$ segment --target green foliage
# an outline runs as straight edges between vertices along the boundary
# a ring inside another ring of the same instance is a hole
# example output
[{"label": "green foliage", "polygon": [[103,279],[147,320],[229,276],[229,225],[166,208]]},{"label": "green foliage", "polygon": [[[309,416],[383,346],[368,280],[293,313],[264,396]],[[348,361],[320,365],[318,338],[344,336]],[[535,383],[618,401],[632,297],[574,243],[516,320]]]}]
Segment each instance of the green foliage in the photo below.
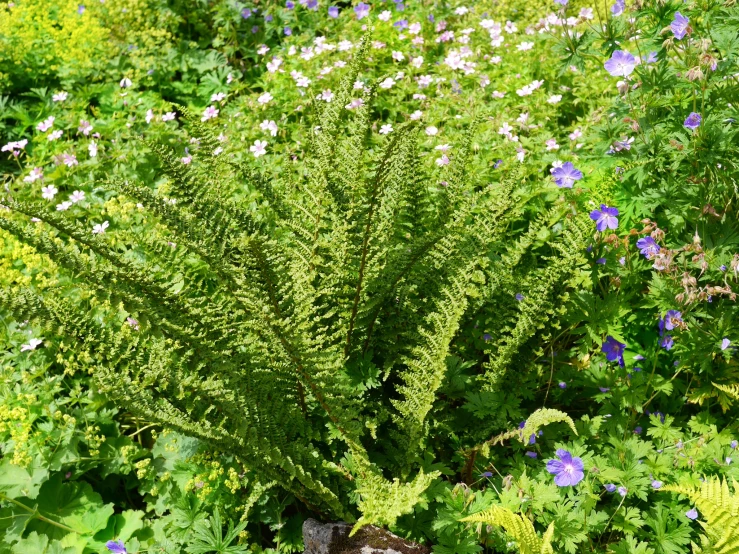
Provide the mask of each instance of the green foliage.
[{"label": "green foliage", "polygon": [[523,554],[553,554],[554,550],[551,543],[555,525],[551,523],[541,538],[537,535],[533,525],[530,520],[505,508],[494,507],[487,511],[465,518],[461,521],[466,522],[500,526],[515,538],[519,551]]}]

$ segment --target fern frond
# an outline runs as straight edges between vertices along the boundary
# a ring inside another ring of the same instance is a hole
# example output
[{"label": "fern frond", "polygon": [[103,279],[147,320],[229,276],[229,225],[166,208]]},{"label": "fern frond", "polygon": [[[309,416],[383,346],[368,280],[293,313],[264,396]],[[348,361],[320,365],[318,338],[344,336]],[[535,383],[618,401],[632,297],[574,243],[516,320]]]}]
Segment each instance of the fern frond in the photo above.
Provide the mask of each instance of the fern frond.
[{"label": "fern frond", "polygon": [[460,521],[464,522],[475,523],[502,527],[510,535],[515,539],[521,554],[553,554],[553,548],[551,544],[555,524],[551,522],[542,539],[538,536],[533,524],[529,519],[506,508],[498,506],[493,506],[489,510],[466,517]]}]

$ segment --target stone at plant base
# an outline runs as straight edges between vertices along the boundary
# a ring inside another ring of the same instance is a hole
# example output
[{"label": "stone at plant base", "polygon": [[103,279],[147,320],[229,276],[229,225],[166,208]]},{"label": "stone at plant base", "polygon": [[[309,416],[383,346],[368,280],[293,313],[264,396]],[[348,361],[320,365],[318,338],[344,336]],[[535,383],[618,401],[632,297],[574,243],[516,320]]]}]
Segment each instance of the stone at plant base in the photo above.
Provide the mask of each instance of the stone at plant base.
[{"label": "stone at plant base", "polygon": [[373,526],[366,526],[361,529],[353,536],[348,537],[353,525],[342,522],[328,523],[323,524],[313,519],[307,519],[303,525],[303,536],[305,548],[304,554],[430,554],[430,549],[425,546],[403,539],[383,529]]}]

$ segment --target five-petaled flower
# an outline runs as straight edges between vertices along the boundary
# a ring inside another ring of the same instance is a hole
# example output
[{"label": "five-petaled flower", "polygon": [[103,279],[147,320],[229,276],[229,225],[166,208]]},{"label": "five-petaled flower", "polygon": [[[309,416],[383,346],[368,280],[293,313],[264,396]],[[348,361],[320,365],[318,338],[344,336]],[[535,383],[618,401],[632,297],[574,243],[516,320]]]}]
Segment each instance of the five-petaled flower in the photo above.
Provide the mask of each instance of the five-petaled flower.
[{"label": "five-petaled flower", "polygon": [[254,144],[250,147],[250,151],[253,153],[254,157],[259,157],[266,154],[266,146],[268,145],[267,141],[255,140]]},{"label": "five-petaled flower", "polygon": [[621,50],[616,50],[608,61],[605,62],[604,66],[611,76],[627,76],[632,73],[637,64],[635,57],[629,52]]},{"label": "five-petaled flower", "polygon": [[583,467],[584,468],[582,459],[578,457],[573,457],[571,453],[563,449],[559,449],[555,452],[558,459],[549,460],[546,465],[546,469],[550,474],[555,475],[554,481],[556,485],[561,487],[577,485],[584,477]]},{"label": "five-petaled flower", "polygon": [[688,129],[693,130],[697,129],[701,125],[702,118],[700,114],[695,112],[691,112],[684,122],[684,127]]},{"label": "five-petaled flower", "polygon": [[109,552],[116,554],[128,554],[124,544],[122,540],[109,540],[105,545]]},{"label": "five-petaled flower", "polygon": [[636,243],[637,248],[639,248],[641,254],[645,256],[646,259],[650,259],[656,254],[660,251],[660,246],[656,242],[651,236],[647,236],[638,240]]},{"label": "five-petaled flower", "polygon": [[355,6],[354,11],[359,21],[368,15],[370,10],[370,6],[365,3],[361,2]]},{"label": "five-petaled flower", "polygon": [[618,226],[618,221],[617,217],[619,213],[618,209],[614,207],[609,207],[602,203],[599,210],[593,210],[590,214],[591,219],[596,222],[596,229],[601,232],[605,231],[607,229],[616,229]]},{"label": "five-petaled flower", "polygon": [[28,344],[25,344],[21,346],[21,352],[29,351],[33,351],[34,350],[43,343],[43,339],[33,338],[29,340]]},{"label": "five-petaled flower", "polygon": [[572,163],[573,162],[565,162],[562,166],[555,168],[551,172],[558,187],[565,188],[572,188],[574,182],[581,179],[583,175],[581,171],[576,169]]},{"label": "five-petaled flower", "polygon": [[617,361],[622,368],[624,365],[624,360],[623,355],[626,345],[609,335],[603,344],[601,349],[606,355],[606,359],[609,361]]},{"label": "five-petaled flower", "polygon": [[100,224],[96,224],[93,228],[92,233],[95,234],[103,234],[109,226],[109,222],[107,220]]},{"label": "five-petaled flower", "polygon": [[671,23],[670,28],[674,36],[677,40],[681,40],[686,34],[689,27],[689,18],[684,16],[678,11],[674,14],[674,19]]}]

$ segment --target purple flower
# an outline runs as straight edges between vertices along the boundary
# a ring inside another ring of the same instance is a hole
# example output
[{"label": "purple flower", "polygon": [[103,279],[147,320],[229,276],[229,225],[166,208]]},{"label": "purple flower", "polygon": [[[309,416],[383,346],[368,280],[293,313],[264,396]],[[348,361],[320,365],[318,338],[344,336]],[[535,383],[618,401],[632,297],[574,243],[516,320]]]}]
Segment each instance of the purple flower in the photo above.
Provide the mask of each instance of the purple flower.
[{"label": "purple flower", "polygon": [[485,333],[482,338],[486,342],[490,341],[492,338],[492,337],[489,333]]},{"label": "purple flower", "polygon": [[572,188],[574,182],[582,179],[583,173],[579,170],[577,170],[571,162],[565,162],[563,165],[552,170],[552,174],[556,185],[561,188]]},{"label": "purple flower", "polygon": [[564,7],[565,6],[568,4],[568,0],[554,0],[555,4],[558,4]]},{"label": "purple flower", "polygon": [[584,478],[584,474],[583,470],[584,466],[581,458],[572,456],[571,453],[563,449],[559,449],[555,452],[558,459],[549,460],[546,465],[546,469],[550,474],[555,475],[554,481],[556,485],[561,487],[568,486],[573,486],[579,483]]},{"label": "purple flower", "polygon": [[617,0],[615,4],[611,7],[611,13],[616,17],[620,15],[624,12],[625,8],[625,0]]},{"label": "purple flower", "polygon": [[358,20],[360,20],[369,15],[370,7],[369,5],[361,2],[355,6],[354,10]]},{"label": "purple flower", "polygon": [[317,10],[318,6],[318,1],[316,0],[307,0],[306,7],[311,10]]},{"label": "purple flower", "polygon": [[623,497],[625,497],[627,493],[627,491],[626,487],[620,486],[617,488],[619,494]]},{"label": "purple flower", "polygon": [[494,163],[493,168],[494,169],[496,169],[502,164],[503,160],[501,159],[499,159]]},{"label": "purple flower", "polygon": [[271,22],[273,20],[273,16],[270,14],[269,14],[264,17],[264,18],[266,22]]},{"label": "purple flower", "polygon": [[684,122],[684,127],[691,130],[695,130],[700,126],[702,119],[701,115],[695,112],[691,112]]},{"label": "purple flower", "polygon": [[567,385],[565,382],[561,381],[558,385],[560,389],[564,389],[568,386]]},{"label": "purple flower", "polygon": [[617,488],[615,484],[614,484],[608,483],[610,484],[605,484],[604,487],[605,488],[607,492],[611,493],[615,491]]},{"label": "purple flower", "polygon": [[739,444],[736,440],[732,440],[730,444],[730,446],[732,449],[736,449]]},{"label": "purple flower", "polygon": [[285,5],[286,9],[290,10],[294,9],[295,5],[295,3],[291,0],[287,0]]},{"label": "purple flower", "polygon": [[523,294],[519,293],[518,292],[515,296],[515,298],[517,301],[521,301],[524,300],[525,296]]},{"label": "purple flower", "polygon": [[688,511],[685,513],[686,517],[692,520],[693,520],[697,519],[698,515],[696,508],[692,508],[692,509]]},{"label": "purple flower", "polygon": [[674,341],[672,337],[673,336],[667,335],[661,340],[660,344],[662,347],[669,351],[674,345]]},{"label": "purple flower", "polygon": [[650,259],[660,251],[660,246],[656,242],[651,236],[647,236],[640,239],[636,242],[636,246],[640,249],[640,253],[646,257],[644,258]]},{"label": "purple flower", "polygon": [[601,265],[605,265],[607,260],[606,259],[606,258],[601,257],[596,260],[596,263]]},{"label": "purple flower", "polygon": [[283,31],[285,36],[290,36],[292,33],[291,27],[284,27],[284,29]]},{"label": "purple flower", "polygon": [[480,477],[487,478],[489,478],[493,476],[492,472],[487,471],[480,474]]},{"label": "purple flower", "polygon": [[81,5],[78,5],[77,13],[81,15],[84,13],[86,8],[85,7],[83,4],[79,4]]},{"label": "purple flower", "polygon": [[605,62],[604,66],[611,76],[617,77],[620,76],[627,76],[632,73],[637,64],[634,56],[626,51],[616,50],[608,61]]},{"label": "purple flower", "polygon": [[538,456],[539,455],[535,452],[532,451],[528,451],[524,454],[527,456],[533,459],[536,459]]},{"label": "purple flower", "polygon": [[404,19],[403,20],[399,20],[394,23],[393,26],[399,30],[403,30],[408,28],[408,20]]},{"label": "purple flower", "polygon": [[638,434],[637,435],[641,434],[643,429],[642,428],[641,426],[637,426],[634,430],[634,434]]},{"label": "purple flower", "polygon": [[653,480],[651,483],[651,485],[653,489],[659,489],[663,486],[663,482],[662,482],[658,480]]},{"label": "purple flower", "polygon": [[602,346],[602,352],[604,352],[608,361],[618,361],[620,366],[623,367],[624,363],[623,353],[626,345],[620,342],[611,336],[609,334]]},{"label": "purple flower", "polygon": [[599,389],[602,393],[606,393],[610,391],[610,388],[606,387],[599,387]]},{"label": "purple flower", "polygon": [[726,350],[731,345],[731,341],[727,338],[723,338],[722,342],[721,343],[721,350]]},{"label": "purple flower", "polygon": [[681,40],[685,35],[688,29],[689,25],[689,18],[685,17],[679,11],[675,13],[674,19],[671,24],[670,27],[674,35],[677,40]]},{"label": "purple flower", "polygon": [[656,63],[658,60],[658,52],[654,51],[650,51],[645,61],[646,64]]},{"label": "purple flower", "polygon": [[668,330],[672,330],[684,323],[680,311],[672,310],[668,310],[663,320],[664,322],[664,328]]},{"label": "purple flower", "polygon": [[335,6],[330,6],[328,9],[328,13],[329,17],[333,18],[337,18],[339,15],[339,8]]},{"label": "purple flower", "polygon": [[106,542],[105,546],[111,553],[116,554],[128,554],[124,544],[120,539],[115,541],[111,540],[111,541]]},{"label": "purple flower", "polygon": [[252,10],[248,8],[244,8],[243,10],[242,8],[241,14],[242,18],[246,19],[250,18],[252,14]]},{"label": "purple flower", "polygon": [[602,203],[599,210],[595,210],[590,213],[590,218],[596,222],[596,227],[598,231],[602,232],[608,229],[616,229],[618,226],[618,222],[617,217],[619,213],[618,209],[614,207],[609,207]]}]

